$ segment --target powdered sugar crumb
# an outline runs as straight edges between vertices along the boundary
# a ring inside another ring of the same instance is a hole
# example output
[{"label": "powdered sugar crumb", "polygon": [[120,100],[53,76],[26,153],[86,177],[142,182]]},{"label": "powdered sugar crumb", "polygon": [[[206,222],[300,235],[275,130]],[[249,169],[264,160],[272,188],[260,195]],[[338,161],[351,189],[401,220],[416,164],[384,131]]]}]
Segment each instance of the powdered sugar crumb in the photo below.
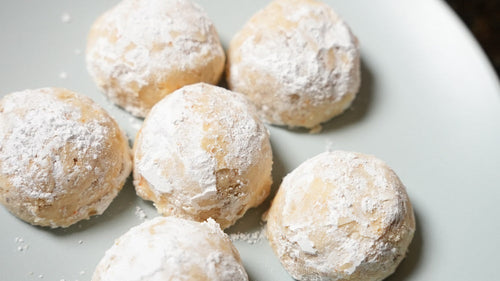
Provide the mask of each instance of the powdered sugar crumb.
[{"label": "powdered sugar crumb", "polygon": [[64,23],[70,23],[72,21],[72,17],[71,16],[68,12],[64,12],[61,16],[61,22]]},{"label": "powdered sugar crumb", "polygon": [[142,121],[134,117],[129,117],[128,122],[129,120],[129,123],[132,128],[133,129],[137,131],[141,128],[142,124]]},{"label": "powdered sugar crumb", "polygon": [[64,80],[65,79],[69,78],[68,77],[68,76],[67,72],[63,72],[65,71],[59,73],[59,78]]},{"label": "powdered sugar crumb", "polygon": [[229,237],[232,242],[241,241],[243,241],[251,245],[258,243],[256,242],[261,242],[265,237],[265,228],[262,228],[257,231],[245,233],[240,232],[229,234]]},{"label": "powdered sugar crumb", "polygon": [[138,218],[142,220],[146,220],[147,219],[147,215],[141,207],[137,206],[136,205],[136,209],[135,214]]},{"label": "powdered sugar crumb", "polygon": [[330,152],[334,151],[335,150],[335,146],[334,142],[330,139],[327,139],[326,142],[325,147],[325,151]]},{"label": "powdered sugar crumb", "polygon": [[17,250],[20,252],[25,252],[29,247],[29,245],[27,244],[25,244],[21,246],[18,246]]},{"label": "powdered sugar crumb", "polygon": [[25,240],[21,237],[15,237],[15,242],[18,246],[17,245],[17,250],[20,252],[26,252],[30,246],[29,244],[26,244]]}]

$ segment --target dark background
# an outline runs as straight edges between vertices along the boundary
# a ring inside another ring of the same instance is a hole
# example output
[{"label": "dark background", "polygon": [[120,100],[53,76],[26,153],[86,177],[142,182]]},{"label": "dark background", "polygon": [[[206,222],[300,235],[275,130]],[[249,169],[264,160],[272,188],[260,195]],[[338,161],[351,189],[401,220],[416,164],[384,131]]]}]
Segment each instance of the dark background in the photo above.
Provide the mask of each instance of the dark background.
[{"label": "dark background", "polygon": [[445,0],[455,11],[472,32],[488,56],[499,77],[500,75],[500,0]]}]

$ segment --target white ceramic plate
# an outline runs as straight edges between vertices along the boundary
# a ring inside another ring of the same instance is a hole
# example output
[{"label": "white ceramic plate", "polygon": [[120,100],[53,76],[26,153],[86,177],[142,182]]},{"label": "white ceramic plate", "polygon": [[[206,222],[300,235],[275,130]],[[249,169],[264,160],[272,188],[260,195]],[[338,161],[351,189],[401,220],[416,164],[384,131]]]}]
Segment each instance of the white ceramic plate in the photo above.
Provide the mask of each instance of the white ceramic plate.
[{"label": "white ceramic plate", "polygon": [[[407,257],[390,280],[454,280],[498,280],[498,252],[500,248],[500,208],[497,203],[500,197],[500,89],[498,80],[481,50],[463,25],[443,2],[435,0],[409,1],[387,0],[371,1],[327,0],[349,23],[362,44],[363,80],[361,91],[351,110],[326,124],[321,134],[310,135],[305,132],[271,127],[274,156],[274,190],[283,176],[305,160],[329,148],[350,150],[373,154],[386,161],[399,175],[405,184],[415,208],[418,229]],[[83,52],[89,27],[98,16],[118,1],[112,0],[4,0],[0,9],[0,91],[1,95],[18,90],[48,86],[65,87],[92,97],[113,115],[130,136],[134,136],[140,121],[108,102],[96,88],[86,71]],[[119,196],[103,215],[65,229],[54,230],[31,226],[19,220],[0,207],[0,280],[8,281],[29,280],[89,280],[97,263],[116,238],[141,221],[135,210],[140,207],[150,218],[156,215],[152,205],[137,198],[129,181]],[[199,0],[215,23],[226,47],[232,36],[254,12],[265,5],[266,1]],[[269,248],[266,239],[253,244],[243,241],[236,242],[251,280],[291,280]],[[251,233],[260,230],[259,217],[269,202],[248,213],[229,233]]]}]

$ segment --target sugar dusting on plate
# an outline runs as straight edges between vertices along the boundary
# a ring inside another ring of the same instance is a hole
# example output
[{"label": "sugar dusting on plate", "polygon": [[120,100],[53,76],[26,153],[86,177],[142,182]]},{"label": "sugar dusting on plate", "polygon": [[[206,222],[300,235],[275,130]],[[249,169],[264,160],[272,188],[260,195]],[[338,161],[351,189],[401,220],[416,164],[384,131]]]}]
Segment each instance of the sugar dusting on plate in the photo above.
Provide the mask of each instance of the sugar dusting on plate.
[{"label": "sugar dusting on plate", "polygon": [[265,228],[263,227],[259,229],[259,230],[251,232],[240,232],[229,234],[229,237],[232,242],[241,241],[243,241],[251,245],[255,244],[262,241],[265,237]]}]

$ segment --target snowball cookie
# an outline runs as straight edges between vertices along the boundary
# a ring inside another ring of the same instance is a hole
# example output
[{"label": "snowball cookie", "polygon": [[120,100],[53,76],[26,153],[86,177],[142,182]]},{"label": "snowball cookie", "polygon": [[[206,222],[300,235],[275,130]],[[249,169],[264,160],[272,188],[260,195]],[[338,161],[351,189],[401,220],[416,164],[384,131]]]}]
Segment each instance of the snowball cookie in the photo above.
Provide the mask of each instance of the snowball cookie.
[{"label": "snowball cookie", "polygon": [[137,116],[144,117],[154,104],[166,95],[183,86],[199,82],[218,83],[226,61],[224,52],[213,24],[204,11],[198,6],[187,0],[125,0],[104,14],[95,22],[90,31],[87,48],[87,65],[89,72],[99,87],[115,103]]},{"label": "snowball cookie", "polygon": [[122,187],[131,170],[132,161],[127,139],[113,119],[100,107],[88,98],[65,89],[51,88],[44,88],[13,93],[4,97],[0,102],[0,201],[8,210],[21,219],[35,225],[55,227],[66,227],[90,216],[103,213]]},{"label": "snowball cookie", "polygon": [[241,262],[239,254],[227,236],[215,221],[210,219],[203,223],[172,217],[158,217],[133,228],[115,241],[114,245],[107,251],[95,270],[92,281],[134,281],[138,280],[159,281],[238,281],[248,280],[247,274]]},{"label": "snowball cookie", "polygon": [[134,150],[135,157],[134,182],[138,195],[147,200],[152,200],[160,213],[201,221],[211,217],[217,221],[223,229],[230,226],[250,208],[259,205],[269,194],[271,183],[272,153],[267,129],[258,117],[253,106],[242,95],[211,85],[201,83],[185,87],[171,94],[154,106],[137,135]]},{"label": "snowball cookie", "polygon": [[287,271],[298,280],[374,281],[384,279],[393,272],[404,257],[415,230],[415,222],[412,207],[404,186],[394,172],[383,162],[375,157],[351,152],[336,151],[326,152],[306,161],[285,177],[268,213],[267,236],[273,249]]},{"label": "snowball cookie", "polygon": [[232,39],[228,52],[227,78],[229,86],[232,90],[246,94],[256,104],[263,119],[272,124],[300,127],[313,128],[339,114],[349,107],[359,89],[360,83],[360,56],[357,40],[343,20],[327,5],[313,0],[275,0],[252,17],[246,25]]}]

